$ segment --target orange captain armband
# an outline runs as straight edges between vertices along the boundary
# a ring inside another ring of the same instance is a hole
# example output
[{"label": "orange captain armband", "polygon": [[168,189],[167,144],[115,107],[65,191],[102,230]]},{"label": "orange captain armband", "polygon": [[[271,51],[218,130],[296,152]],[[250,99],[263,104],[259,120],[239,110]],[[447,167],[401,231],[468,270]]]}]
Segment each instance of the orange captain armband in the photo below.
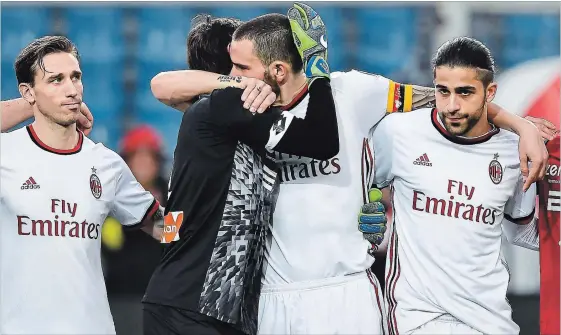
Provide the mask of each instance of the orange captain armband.
[{"label": "orange captain armband", "polygon": [[412,110],[413,92],[412,85],[402,84],[389,80],[389,86],[387,102],[387,107],[386,111],[389,113],[398,112],[408,112]]}]

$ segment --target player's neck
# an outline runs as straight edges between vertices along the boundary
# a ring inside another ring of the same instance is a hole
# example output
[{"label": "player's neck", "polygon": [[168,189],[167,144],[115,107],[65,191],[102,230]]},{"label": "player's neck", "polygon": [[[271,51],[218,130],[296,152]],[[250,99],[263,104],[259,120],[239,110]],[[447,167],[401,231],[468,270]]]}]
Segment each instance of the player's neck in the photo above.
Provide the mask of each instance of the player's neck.
[{"label": "player's neck", "polygon": [[492,125],[488,122],[487,116],[487,112],[483,114],[480,119],[469,131],[464,134],[464,137],[470,138],[474,138],[482,136],[493,130],[493,129]]},{"label": "player's neck", "polygon": [[35,113],[35,121],[32,123],[33,129],[37,136],[43,143],[52,148],[60,150],[69,150],[75,147],[79,140],[79,135],[76,128],[76,123],[69,126],[61,126],[43,116],[41,113]]},{"label": "player's neck", "polygon": [[294,99],[302,90],[307,83],[307,78],[302,72],[301,74],[297,74],[290,77],[285,84],[280,87],[280,94],[276,104],[284,106],[292,102]]}]

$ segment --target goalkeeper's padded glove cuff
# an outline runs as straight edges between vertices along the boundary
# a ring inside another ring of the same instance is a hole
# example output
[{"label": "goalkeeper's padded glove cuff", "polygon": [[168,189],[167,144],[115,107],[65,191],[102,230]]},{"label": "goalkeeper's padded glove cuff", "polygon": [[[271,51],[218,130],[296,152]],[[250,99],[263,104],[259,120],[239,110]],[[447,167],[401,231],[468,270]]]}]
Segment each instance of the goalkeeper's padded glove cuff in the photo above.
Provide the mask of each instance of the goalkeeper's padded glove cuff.
[{"label": "goalkeeper's padded glove cuff", "polygon": [[329,66],[323,58],[319,56],[312,56],[305,66],[305,75],[309,80],[308,87],[312,84],[315,79],[320,78],[324,78],[330,80],[330,71]]}]

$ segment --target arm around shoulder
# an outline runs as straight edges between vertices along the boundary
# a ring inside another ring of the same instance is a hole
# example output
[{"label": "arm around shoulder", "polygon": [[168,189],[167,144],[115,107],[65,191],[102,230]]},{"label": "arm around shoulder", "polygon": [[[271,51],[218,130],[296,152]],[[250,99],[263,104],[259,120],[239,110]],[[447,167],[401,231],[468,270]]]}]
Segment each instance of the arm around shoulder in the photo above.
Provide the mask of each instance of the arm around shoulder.
[{"label": "arm around shoulder", "polygon": [[[271,136],[267,149],[322,160],[327,160],[339,154],[340,146],[336,108],[329,80],[321,78],[315,80],[309,88],[309,100],[305,118],[302,119],[294,117],[290,112],[284,111],[275,124],[276,128],[275,132],[271,132]],[[285,129],[286,132],[282,138],[276,140],[280,133],[279,129]],[[293,117],[291,123],[287,125],[283,125],[285,119]]]},{"label": "arm around shoulder", "polygon": [[241,82],[239,77],[226,76],[214,73],[196,70],[183,70],[177,71],[162,72],[156,75],[151,81],[151,89],[154,96],[161,102],[169,106],[177,109],[183,112],[189,106],[194,98],[200,95],[209,93],[216,89],[228,87],[237,87]]},{"label": "arm around shoulder", "polygon": [[1,130],[2,132],[6,131],[32,117],[33,117],[33,111],[31,105],[26,101],[22,98],[18,98],[1,102]]}]

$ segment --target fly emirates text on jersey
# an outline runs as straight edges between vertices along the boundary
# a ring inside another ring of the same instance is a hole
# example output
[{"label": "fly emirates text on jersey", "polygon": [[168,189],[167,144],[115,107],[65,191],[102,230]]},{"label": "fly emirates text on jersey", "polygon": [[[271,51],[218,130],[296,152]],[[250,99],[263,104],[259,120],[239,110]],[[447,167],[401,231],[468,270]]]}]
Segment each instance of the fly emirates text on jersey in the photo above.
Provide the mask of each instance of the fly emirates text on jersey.
[{"label": "fly emirates text on jersey", "polygon": [[449,199],[444,199],[432,197],[420,191],[413,190],[412,209],[419,211],[437,215],[459,218],[469,221],[493,225],[496,219],[498,210],[484,207],[480,204],[470,204],[469,202],[473,197],[476,191],[475,187],[472,187],[460,181],[452,180],[448,180],[447,191],[449,195]]},{"label": "fly emirates text on jersey", "polygon": [[101,225],[94,223],[89,223],[85,220],[81,220],[77,218],[79,208],[77,203],[73,203],[62,199],[51,199],[50,209],[54,217],[46,218],[33,218],[23,215],[17,215],[18,225],[18,235],[49,236],[53,236],[70,237],[86,239],[98,239]]},{"label": "fly emirates text on jersey", "polygon": [[332,159],[322,161],[301,156],[272,152],[274,153],[268,153],[268,157],[277,163],[281,169],[280,178],[281,182],[287,182],[294,181],[298,179],[311,178],[333,174],[337,174],[341,172],[341,168],[338,157],[330,158]]}]

